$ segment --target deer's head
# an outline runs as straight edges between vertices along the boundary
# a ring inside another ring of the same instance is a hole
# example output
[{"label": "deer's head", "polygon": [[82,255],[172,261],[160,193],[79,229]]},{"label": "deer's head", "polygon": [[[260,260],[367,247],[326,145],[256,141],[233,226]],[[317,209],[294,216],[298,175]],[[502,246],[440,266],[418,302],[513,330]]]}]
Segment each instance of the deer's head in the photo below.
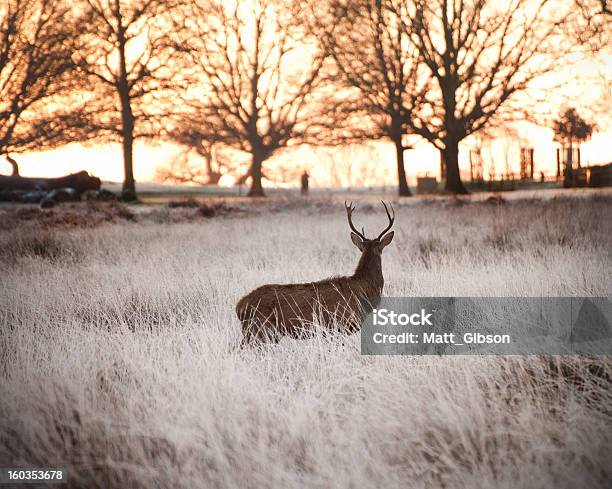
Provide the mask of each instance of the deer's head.
[{"label": "deer's head", "polygon": [[365,235],[365,231],[363,227],[361,233],[356,229],[352,221],[352,213],[355,209],[352,202],[348,205],[345,203],[348,221],[351,231],[351,239],[352,241],[362,253],[381,255],[383,249],[392,242],[394,235],[394,231],[388,232],[394,224],[395,215],[393,207],[390,205],[392,213],[390,213],[386,204],[382,201],[381,201],[385,209],[389,222],[386,228],[374,239],[368,239]]}]

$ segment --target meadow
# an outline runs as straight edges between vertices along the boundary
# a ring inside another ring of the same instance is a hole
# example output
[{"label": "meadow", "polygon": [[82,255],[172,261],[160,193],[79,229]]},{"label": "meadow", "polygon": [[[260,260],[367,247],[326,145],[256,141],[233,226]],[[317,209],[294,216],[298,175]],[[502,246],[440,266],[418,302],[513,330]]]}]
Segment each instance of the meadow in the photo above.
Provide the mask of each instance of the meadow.
[{"label": "meadow", "polygon": [[[609,357],[477,356],[372,357],[360,355],[359,335],[343,338],[318,336],[304,341],[285,339],[276,345],[239,350],[240,326],[233,309],[241,296],[260,284],[309,281],[352,272],[360,254],[350,241],[342,197],[312,199],[272,199],[252,206],[244,201],[222,205],[209,212],[199,205],[94,209],[106,219],[56,219],[70,204],[39,215],[33,211],[0,210],[0,466],[66,467],[70,477],[66,487],[221,488],[605,488],[612,482],[612,362]],[[612,193],[569,191],[517,198],[407,199],[396,203],[395,239],[382,255],[386,296],[612,296]],[[361,199],[353,217],[371,235],[386,223],[380,203]]]}]

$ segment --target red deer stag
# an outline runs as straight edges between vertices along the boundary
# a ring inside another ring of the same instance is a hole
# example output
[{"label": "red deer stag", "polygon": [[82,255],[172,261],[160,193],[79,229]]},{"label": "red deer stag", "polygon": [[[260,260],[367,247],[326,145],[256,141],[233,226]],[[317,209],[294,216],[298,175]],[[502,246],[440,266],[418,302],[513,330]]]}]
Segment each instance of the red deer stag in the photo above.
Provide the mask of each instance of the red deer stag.
[{"label": "red deer stag", "polygon": [[318,282],[298,284],[272,284],[259,287],[242,298],[237,304],[236,313],[242,324],[242,347],[252,342],[278,342],[283,335],[302,339],[314,331],[311,326],[316,319],[327,328],[333,328],[351,333],[358,331],[361,323],[366,314],[379,303],[384,283],[381,258],[382,250],[390,244],[394,236],[394,231],[388,232],[394,224],[395,212],[391,205],[392,215],[383,201],[389,224],[375,239],[366,239],[364,227],[360,233],[352,223],[352,213],[356,208],[345,203],[348,221],[351,231],[351,240],[361,252],[361,257],[353,275],[328,278]]}]

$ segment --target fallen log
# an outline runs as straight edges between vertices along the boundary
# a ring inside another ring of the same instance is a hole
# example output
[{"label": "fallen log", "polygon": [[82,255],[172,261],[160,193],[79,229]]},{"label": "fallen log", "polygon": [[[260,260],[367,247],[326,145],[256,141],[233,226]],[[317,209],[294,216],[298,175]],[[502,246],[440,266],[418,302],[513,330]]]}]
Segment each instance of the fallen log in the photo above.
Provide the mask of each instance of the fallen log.
[{"label": "fallen log", "polygon": [[56,178],[31,178],[19,176],[0,176],[0,191],[7,192],[17,190],[48,191],[56,189],[71,188],[75,190],[79,195],[88,190],[99,190],[101,185],[101,180],[97,177],[89,175],[85,170],[79,172]]}]

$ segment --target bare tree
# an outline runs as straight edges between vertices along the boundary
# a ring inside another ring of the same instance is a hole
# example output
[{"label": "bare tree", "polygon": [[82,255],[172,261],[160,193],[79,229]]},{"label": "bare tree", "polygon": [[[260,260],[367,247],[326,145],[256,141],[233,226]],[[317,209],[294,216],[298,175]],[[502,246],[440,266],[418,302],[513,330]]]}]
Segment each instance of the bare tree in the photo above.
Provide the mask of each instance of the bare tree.
[{"label": "bare tree", "polygon": [[170,39],[170,15],[178,3],[173,0],[81,0],[86,14],[92,21],[86,27],[89,42],[86,50],[78,54],[78,60],[81,70],[90,77],[93,88],[88,101],[88,122],[91,138],[121,142],[123,147],[124,171],[123,196],[127,199],[135,199],[136,193],[133,166],[133,145],[136,138],[156,136],[160,131],[159,126],[161,119],[170,111],[170,102],[159,99],[176,88],[171,67],[173,51]]},{"label": "bare tree", "polygon": [[508,108],[517,95],[529,89],[533,80],[555,69],[557,60],[570,49],[571,43],[560,43],[561,27],[567,16],[569,8],[551,0],[511,0],[507,2],[488,0],[415,0],[406,28],[425,65],[429,70],[434,80],[433,88],[420,101],[425,105],[421,112],[407,120],[412,130],[426,139],[441,151],[446,169],[446,190],[456,193],[467,193],[461,180],[458,163],[458,145],[465,137],[486,127],[490,120],[503,109]]},{"label": "bare tree", "polygon": [[344,144],[338,147],[321,148],[317,150],[321,160],[327,163],[322,165],[319,171],[332,186],[349,188],[380,185],[382,183],[387,184],[386,173],[386,168],[381,164],[380,157],[376,149],[370,144],[355,144]]},{"label": "bare tree", "polygon": [[[553,122],[553,128],[555,135],[555,141],[559,142],[562,146],[561,151],[564,155],[565,160],[564,183],[567,187],[570,185],[575,162],[579,168],[581,164],[580,151],[580,144],[590,139],[596,126],[584,120],[574,108],[566,108],[560,115],[558,119]],[[574,154],[576,151],[576,163],[574,160]]]},{"label": "bare tree", "polygon": [[[185,146],[183,157],[174,159],[170,164],[159,167],[156,172],[156,179],[166,182],[177,183],[194,183],[200,185],[217,185],[222,177],[227,174],[236,174],[238,165],[231,164],[229,158],[222,149],[207,140],[201,139],[198,131],[190,132],[185,128],[180,131],[178,136],[172,140]],[[194,163],[189,157],[194,153],[203,160]]]},{"label": "bare tree", "polygon": [[[4,156],[13,168],[13,175],[19,175],[18,162],[9,154],[49,148],[70,141],[71,131],[81,124],[76,108],[68,102],[68,93],[72,86],[75,74],[72,55],[79,46],[80,41],[77,18],[65,0],[5,0],[0,6],[0,156]],[[63,104],[58,103],[61,96]]]},{"label": "bare tree", "polygon": [[327,15],[321,15],[321,10],[317,2],[320,20],[317,26],[326,48],[335,63],[338,73],[335,83],[349,89],[342,104],[346,112],[351,115],[348,120],[356,121],[347,138],[360,141],[367,139],[388,139],[395,145],[396,153],[399,196],[411,196],[407,182],[404,164],[404,151],[412,146],[407,144],[406,137],[410,132],[408,122],[416,108],[412,105],[422,99],[418,94],[427,88],[427,79],[419,75],[419,54],[410,42],[407,30],[403,28],[407,20],[406,2],[399,0],[330,0]]},{"label": "bare tree", "polygon": [[229,3],[212,0],[191,0],[186,8],[183,27],[187,33],[180,41],[181,49],[186,56],[184,70],[192,88],[185,98],[186,118],[193,122],[190,127],[198,127],[202,139],[215,142],[251,154],[251,166],[248,172],[252,180],[249,196],[263,196],[262,177],[263,163],[274,154],[287,146],[308,143],[318,143],[324,129],[329,127],[328,118],[334,108],[319,98],[324,82],[322,71],[325,58],[314,37],[308,33],[301,23],[306,11],[299,1],[263,0],[247,0]]},{"label": "bare tree", "polygon": [[553,129],[555,133],[555,140],[567,145],[569,149],[573,148],[574,142],[579,144],[590,138],[595,128],[595,125],[589,123],[582,118],[574,108],[568,108],[560,115],[559,119],[555,120],[553,124]]}]

